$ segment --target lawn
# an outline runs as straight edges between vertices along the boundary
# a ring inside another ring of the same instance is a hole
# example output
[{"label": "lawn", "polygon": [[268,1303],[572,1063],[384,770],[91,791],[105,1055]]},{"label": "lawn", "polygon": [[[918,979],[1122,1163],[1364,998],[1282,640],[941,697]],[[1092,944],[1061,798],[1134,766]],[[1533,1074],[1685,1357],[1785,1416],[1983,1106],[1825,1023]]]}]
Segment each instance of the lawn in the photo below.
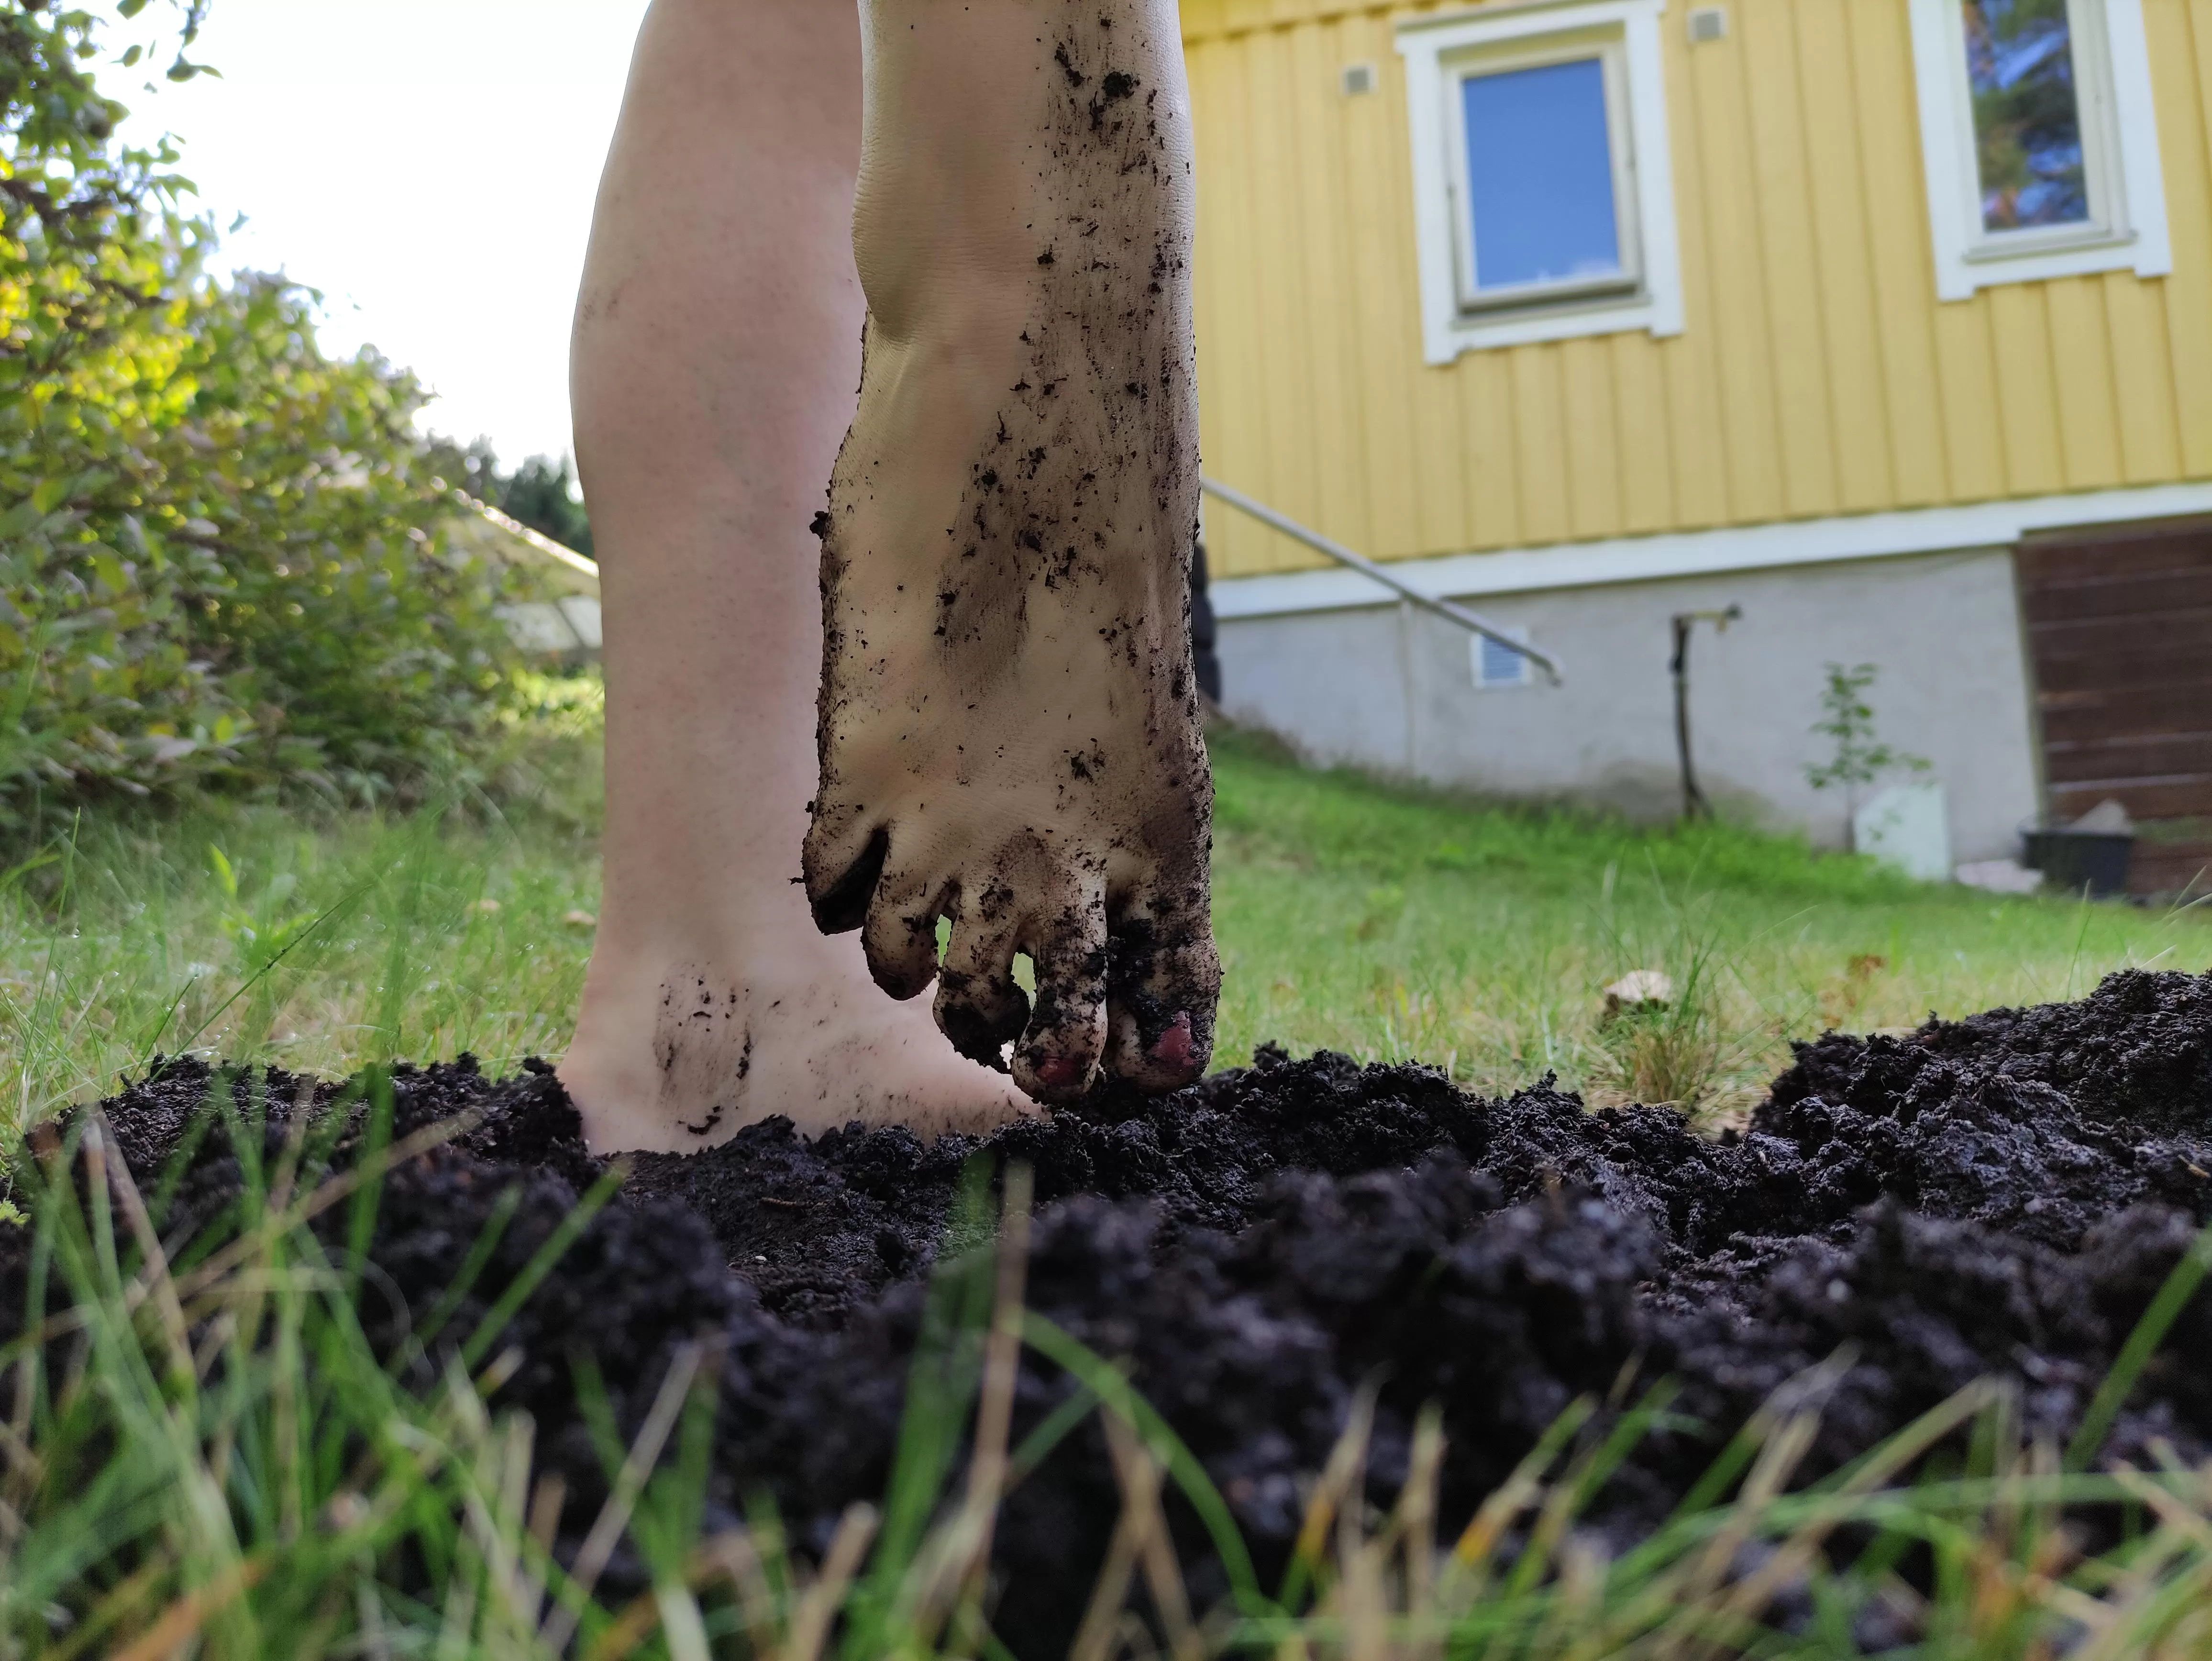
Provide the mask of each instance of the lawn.
[{"label": "lawn", "polygon": [[[2114,967],[2212,965],[2212,918],[2203,907],[2160,911],[1917,885],[1856,861],[1725,825],[1648,830],[1584,817],[1488,805],[1297,768],[1260,739],[1218,734],[1217,927],[1227,970],[1218,1062],[1239,1064],[1261,1043],[1437,1063],[1480,1089],[1503,1092],[1550,1071],[1595,1099],[1669,1099],[1723,1118],[1741,1113],[1799,1038],[2079,994]],[[18,1128],[98,1094],[158,1050],[195,1050],[334,1075],[371,1062],[475,1053],[496,1070],[563,1050],[598,909],[596,707],[572,697],[541,713],[507,764],[500,807],[479,792],[409,812],[337,814],[256,804],[59,823],[0,879],[0,1124]],[[1668,971],[1680,994],[1665,1015],[1606,1023],[1601,989],[1639,967]]]},{"label": "lawn", "polygon": [[[81,1186],[18,1167],[56,1342],[0,1349],[15,1408],[0,1430],[0,1646],[23,1655],[395,1656],[1004,1657],[980,1617],[994,1484],[1020,1479],[1079,1420],[1061,1412],[1007,1447],[1013,1357],[1025,1343],[1086,1383],[1075,1406],[1104,1416],[1127,1508],[1080,1649],[1089,1655],[1158,1653],[1121,1611],[1139,1573],[1176,1655],[1857,1655],[1854,1610],[1909,1605],[1927,1657],[2042,1657],[2058,1639],[2095,1655],[2205,1654],[2212,1500],[2198,1472],[2092,1474],[2021,1433],[2012,1396],[1979,1384],[1810,1492],[1784,1493],[1812,1430],[1804,1409],[1762,1415],[1661,1534],[1618,1560],[1595,1556],[1569,1524],[1660,1411],[1660,1397],[1587,1435],[1583,1401],[1472,1521],[1436,1515],[1441,1438],[1425,1420],[1395,1509],[1363,1517],[1340,1503],[1365,1457],[1358,1415],[1304,1503],[1313,1548],[1277,1594],[1249,1591],[1196,1627],[1169,1552],[1158,1496],[1178,1490],[1231,1561],[1234,1530],[1205,1473],[1115,1367],[1021,1311],[1024,1175],[1009,1175],[1002,1248],[942,1259],[912,1374],[896,1470],[880,1512],[857,1506],[817,1567],[792,1559],[773,1517],[705,1538],[702,1451],[714,1396],[684,1350],[629,1448],[596,1421],[612,1494],[573,1563],[548,1553],[561,1495],[533,1475],[532,1426],[496,1402],[520,1352],[500,1350],[501,1325],[608,1196],[608,1182],[556,1229],[425,1392],[406,1388],[362,1335],[377,1140],[366,1175],[295,1190],[295,1144],[270,1163],[245,1159],[242,1199],[200,1238],[161,1238],[169,1192],[141,1192],[88,1141]],[[1220,1060],[1242,1062],[1261,1042],[1432,1060],[1486,1089],[1553,1072],[1597,1098],[1674,1098],[1713,1119],[1740,1115],[1796,1037],[2081,992],[2113,967],[2212,963],[2206,915],[1921,888],[1861,863],[1723,825],[1663,831],[1474,802],[1299,769],[1249,735],[1220,735],[1217,921],[1228,969]],[[17,1128],[106,1090],[156,1051],[198,1050],[326,1073],[473,1050],[495,1071],[562,1050],[590,943],[597,890],[595,702],[570,696],[518,734],[498,783],[404,812],[335,814],[246,803],[57,824],[0,879],[0,1114]],[[2091,1415],[2110,1415],[2212,1260],[2212,1234],[2175,1274]],[[2112,1551],[2082,1560],[2061,1506],[2142,1503]],[[1674,977],[1671,1007],[1606,1020],[1601,989],[1638,967]],[[1813,1620],[1787,1640],[1759,1624],[1764,1593],[1806,1570]],[[651,1592],[609,1601],[593,1585],[619,1539],[650,1572]],[[1872,1545],[1848,1568],[1825,1563],[1837,1530]],[[343,1202],[343,1231],[309,1228],[311,1213]],[[1895,1568],[1923,1552],[1925,1597]],[[963,1497],[955,1455],[978,1450]]]},{"label": "lawn", "polygon": [[[1856,861],[1725,825],[1647,830],[1585,817],[1482,804],[1295,767],[1258,739],[1218,736],[1217,923],[1226,969],[1218,1061],[1243,1062],[1260,1042],[1437,1063],[1483,1090],[1505,1090],[1549,1071],[1597,1099],[1665,1098],[1726,1114],[1747,1105],[1796,1039],[1832,1026],[1861,1031],[2079,993],[2113,967],[2212,964],[2212,920],[2203,907],[2159,911],[1917,885]],[[471,795],[410,812],[336,814],[231,804],[173,816],[71,820],[8,875],[0,914],[0,1114],[18,1127],[97,1092],[158,1050],[194,1049],[335,1074],[374,1061],[476,1053],[496,1068],[562,1051],[598,906],[589,709],[540,739],[517,764],[534,782],[499,810]],[[1604,1022],[1601,988],[1638,967],[1668,971],[1685,995],[1663,1021]]]}]

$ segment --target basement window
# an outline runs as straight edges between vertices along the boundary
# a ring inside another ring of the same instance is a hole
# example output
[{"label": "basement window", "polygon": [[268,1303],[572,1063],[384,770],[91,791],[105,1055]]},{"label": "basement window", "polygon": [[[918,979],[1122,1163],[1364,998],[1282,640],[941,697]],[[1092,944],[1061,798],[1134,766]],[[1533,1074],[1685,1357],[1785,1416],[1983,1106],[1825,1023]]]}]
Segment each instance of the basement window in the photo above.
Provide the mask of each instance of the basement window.
[{"label": "basement window", "polygon": [[1913,39],[1938,293],[1942,300],[1966,299],[1984,286],[2126,269],[2150,277],[2170,271],[2164,197],[2140,0],[1912,0]]},{"label": "basement window", "polygon": [[1571,0],[1559,3],[1422,18],[1401,27],[1397,46],[1407,67],[1425,356],[1445,364],[1466,350],[1633,329],[1679,333],[1680,306],[1657,26],[1662,0]]},{"label": "basement window", "polygon": [[[1470,669],[1474,685],[1477,690],[1494,690],[1533,684],[1530,659],[1507,645],[1485,636],[1469,634]],[[1524,644],[1528,642],[1528,630],[1516,627],[1504,630],[1510,638]]]}]

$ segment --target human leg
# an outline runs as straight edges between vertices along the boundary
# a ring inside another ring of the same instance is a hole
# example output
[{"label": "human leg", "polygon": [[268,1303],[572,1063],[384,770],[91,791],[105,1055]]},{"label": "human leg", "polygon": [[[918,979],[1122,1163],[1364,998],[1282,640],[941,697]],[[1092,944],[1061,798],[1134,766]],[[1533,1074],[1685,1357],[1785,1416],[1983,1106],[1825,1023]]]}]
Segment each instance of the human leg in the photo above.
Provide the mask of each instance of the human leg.
[{"label": "human leg", "polygon": [[[877,982],[905,998],[937,979],[939,1022],[964,1052],[984,1059],[1016,1037],[1015,1076],[1033,1095],[1066,1100],[1105,1071],[1157,1090],[1194,1078],[1209,1055],[1219,970],[1210,936],[1206,863],[1211,794],[1185,618],[1197,499],[1196,419],[1189,293],[1193,197],[1190,126],[1173,0],[863,0],[868,102],[854,241],[869,310],[860,403],[822,516],[825,637],[820,724],[821,782],[805,855],[809,893],[824,929],[860,929]],[[1038,967],[1034,1011],[1011,978],[1021,951]],[[940,916],[954,929],[940,978],[935,946]]]},{"label": "human leg", "polygon": [[775,1112],[815,1131],[851,1120],[977,1129],[1022,1109],[1009,1082],[948,1050],[921,1006],[890,1004],[871,983],[859,942],[819,935],[796,881],[817,762],[809,743],[821,657],[817,545],[807,529],[854,407],[863,312],[849,229],[861,126],[860,43],[851,6],[831,0],[657,0],[645,24],[598,205],[577,318],[573,368],[579,459],[603,557],[609,704],[605,897],[575,1039],[560,1069],[598,1148],[697,1147]]}]

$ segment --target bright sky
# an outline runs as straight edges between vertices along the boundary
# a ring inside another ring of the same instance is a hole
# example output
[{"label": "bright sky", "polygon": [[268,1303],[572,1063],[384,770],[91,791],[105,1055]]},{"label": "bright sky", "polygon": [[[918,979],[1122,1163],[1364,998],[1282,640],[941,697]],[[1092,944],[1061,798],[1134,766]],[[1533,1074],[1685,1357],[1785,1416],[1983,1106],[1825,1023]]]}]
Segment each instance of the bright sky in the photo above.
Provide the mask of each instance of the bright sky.
[{"label": "bright sky", "polygon": [[143,141],[167,130],[182,141],[184,172],[224,228],[242,212],[249,222],[223,240],[222,267],[278,269],[325,294],[325,346],[343,354],[370,341],[438,392],[423,424],[464,440],[488,434],[505,464],[571,448],[565,365],[568,324],[599,172],[645,0],[216,0],[192,57],[222,73],[145,92],[145,70],[106,70],[102,88],[132,107],[131,137]]}]

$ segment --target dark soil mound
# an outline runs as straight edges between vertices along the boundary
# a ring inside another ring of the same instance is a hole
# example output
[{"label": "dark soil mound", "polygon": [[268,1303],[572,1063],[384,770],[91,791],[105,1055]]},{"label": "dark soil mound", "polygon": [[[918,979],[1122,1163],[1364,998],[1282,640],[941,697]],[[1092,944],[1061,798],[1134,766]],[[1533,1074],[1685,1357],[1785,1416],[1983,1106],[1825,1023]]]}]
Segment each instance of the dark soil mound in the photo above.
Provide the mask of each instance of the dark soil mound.
[{"label": "dark soil mound", "polygon": [[[1133,1374],[1216,1478],[1268,1574],[1279,1567],[1298,1521],[1301,1480],[1320,1467],[1364,1381],[1382,1390],[1370,1483],[1387,1503],[1423,1403],[1440,1405],[1453,1448],[1446,1504],[1465,1513],[1573,1398],[1671,1374],[1702,1434],[1677,1429],[1649,1440],[1600,1504],[1604,1525],[1630,1535],[1670,1508],[1732,1428],[1788,1378],[1852,1344],[1857,1357],[1831,1396],[1813,1469],[1832,1468],[1980,1375],[2016,1377],[2031,1426],[2066,1436],[2132,1324],[2212,1208],[2212,977],[2121,973],[2082,1002],[1933,1023],[1905,1038],[1826,1038],[1802,1048],[1745,1135],[1704,1140],[1665,1109],[1589,1111],[1547,1083],[1502,1101],[1463,1096],[1433,1070],[1277,1055],[1158,1102],[1103,1102],[1000,1132],[987,1151],[1034,1167],[1038,1202],[1030,1303]],[[587,1526],[603,1482],[573,1402],[571,1355],[592,1354],[625,1426],[642,1417],[677,1344],[707,1332],[722,1348],[715,1505],[732,1513],[764,1488],[800,1540],[818,1548],[844,1506],[882,1494],[926,1280],[974,1142],[852,1129],[805,1144],[776,1120],[697,1157],[647,1157],[510,1329],[526,1360],[503,1391],[537,1418],[544,1457],[570,1480],[569,1527]],[[504,1189],[520,1184],[520,1207],[448,1333],[465,1333],[601,1171],[548,1070],[495,1084],[465,1059],[397,1080],[399,1133],[472,1109],[482,1123],[388,1179],[373,1256],[392,1281],[389,1306],[363,1314],[391,1348],[453,1277]],[[1000,1628],[1019,1653],[1048,1654],[1080,1610],[1118,1506],[1102,1439],[1083,1431],[1012,1497]],[[2212,1309],[2186,1313],[2115,1428],[2108,1453],[2135,1453],[2163,1435],[2191,1461],[2212,1454]],[[203,1116],[208,1074],[180,1063],[106,1104],[131,1168],[150,1182]],[[177,1204],[210,1215],[239,1181],[220,1127],[194,1141]],[[1033,1357],[1023,1374],[1017,1434],[1066,1395],[1071,1382]],[[270,1144],[283,1141],[292,1102],[334,1097],[272,1079]],[[1194,1530],[1194,1588],[1220,1589]],[[20,1277],[0,1262],[0,1303],[20,1298]],[[329,1157],[350,1158],[354,1125]]]}]

